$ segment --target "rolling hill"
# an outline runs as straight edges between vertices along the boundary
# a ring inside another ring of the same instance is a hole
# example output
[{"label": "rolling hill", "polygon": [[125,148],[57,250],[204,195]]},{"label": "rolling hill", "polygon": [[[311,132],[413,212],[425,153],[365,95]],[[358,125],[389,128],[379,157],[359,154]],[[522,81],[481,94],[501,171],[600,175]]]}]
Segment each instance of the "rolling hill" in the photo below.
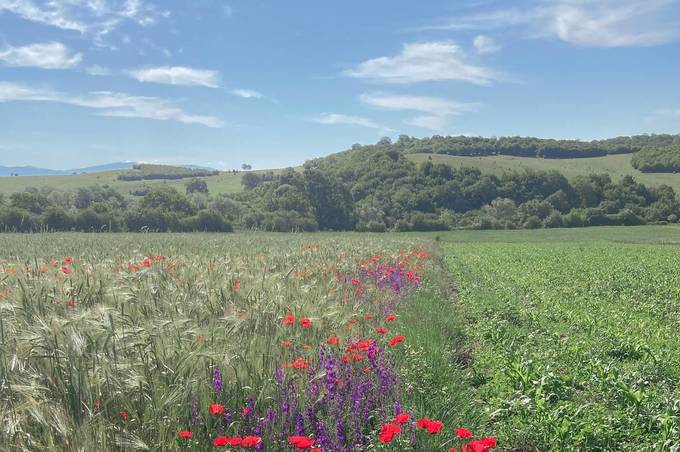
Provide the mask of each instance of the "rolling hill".
[{"label": "rolling hill", "polygon": [[[103,172],[79,174],[39,176],[0,177],[0,193],[8,194],[24,190],[29,187],[51,187],[68,190],[95,185],[108,185],[126,195],[133,191],[139,190],[146,186],[154,187],[158,185],[167,184],[175,187],[183,191],[185,186],[186,179],[170,180],[153,180],[127,181],[119,180],[118,176],[128,171],[126,170],[116,170]],[[210,192],[214,194],[236,192],[241,190],[241,173],[220,172],[218,176],[205,177]]]}]

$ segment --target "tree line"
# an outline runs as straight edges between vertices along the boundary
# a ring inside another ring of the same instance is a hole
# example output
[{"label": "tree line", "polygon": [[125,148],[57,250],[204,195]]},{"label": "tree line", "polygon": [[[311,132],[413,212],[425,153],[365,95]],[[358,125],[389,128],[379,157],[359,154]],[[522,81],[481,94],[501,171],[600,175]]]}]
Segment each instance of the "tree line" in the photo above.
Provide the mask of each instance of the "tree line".
[{"label": "tree line", "polygon": [[672,188],[667,186],[651,187],[638,183],[630,176],[614,182],[607,174],[595,174],[568,179],[557,172],[508,172],[500,176],[485,174],[474,168],[455,168],[429,161],[417,166],[391,143],[384,142],[306,162],[302,168],[265,173],[245,172],[242,177],[243,193],[211,195],[203,178],[187,181],[183,192],[164,184],[143,191],[137,196],[126,196],[109,186],[84,187],[72,191],[48,188],[30,189],[0,198],[0,230],[11,231],[68,230],[91,231],[228,231],[235,229],[256,229],[272,231],[354,230],[359,231],[413,231],[446,230],[461,228],[488,229],[540,228],[675,223],[680,215],[680,203]]},{"label": "tree line", "polygon": [[[589,141],[545,139],[530,137],[497,137],[489,138],[469,136],[443,136],[437,135],[420,139],[402,135],[394,143],[388,138],[383,138],[378,144],[384,146],[389,146],[395,150],[408,153],[432,153],[459,156],[481,156],[504,155],[527,157],[550,158],[582,158],[599,157],[612,154],[634,153],[649,147],[663,148],[671,146],[680,146],[680,135],[660,134],[625,136],[602,140],[595,140]],[[352,149],[357,150],[363,149],[362,145],[354,145]]]},{"label": "tree line", "polygon": [[652,148],[643,150],[637,153],[632,157],[631,162],[632,166],[643,172],[676,172],[680,171],[680,144],[675,146],[666,148]]}]

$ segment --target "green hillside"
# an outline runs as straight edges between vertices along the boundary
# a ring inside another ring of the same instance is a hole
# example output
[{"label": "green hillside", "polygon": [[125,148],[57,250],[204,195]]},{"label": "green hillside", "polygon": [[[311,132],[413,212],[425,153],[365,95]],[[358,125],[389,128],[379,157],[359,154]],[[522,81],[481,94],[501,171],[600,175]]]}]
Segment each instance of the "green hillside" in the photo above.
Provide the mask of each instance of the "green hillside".
[{"label": "green hillside", "polygon": [[520,171],[526,169],[540,171],[556,170],[568,178],[596,173],[607,173],[616,181],[624,176],[631,175],[639,182],[651,186],[657,186],[663,184],[673,187],[676,193],[680,193],[680,174],[666,173],[643,173],[632,167],[630,162],[633,154],[610,155],[602,157],[566,159],[549,159],[508,156],[484,156],[480,157],[466,156],[454,156],[438,154],[407,154],[407,158],[419,164],[431,157],[433,163],[445,163],[455,168],[466,167],[474,167],[484,172],[500,175],[507,171]]}]

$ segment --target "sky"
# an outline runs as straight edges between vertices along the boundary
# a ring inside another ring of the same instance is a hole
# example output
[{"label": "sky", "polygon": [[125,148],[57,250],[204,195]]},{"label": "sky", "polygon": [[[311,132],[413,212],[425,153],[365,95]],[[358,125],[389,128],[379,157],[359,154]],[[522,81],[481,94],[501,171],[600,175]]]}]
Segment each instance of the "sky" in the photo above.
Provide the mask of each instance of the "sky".
[{"label": "sky", "polygon": [[272,168],[302,164],[305,160],[349,148],[354,143],[371,144],[386,136],[474,135],[590,139],[645,133],[680,133],[680,0],[459,0],[455,1],[367,0],[0,0],[0,165],[30,165],[60,169],[123,161],[195,164],[230,170],[246,162],[256,168]]}]

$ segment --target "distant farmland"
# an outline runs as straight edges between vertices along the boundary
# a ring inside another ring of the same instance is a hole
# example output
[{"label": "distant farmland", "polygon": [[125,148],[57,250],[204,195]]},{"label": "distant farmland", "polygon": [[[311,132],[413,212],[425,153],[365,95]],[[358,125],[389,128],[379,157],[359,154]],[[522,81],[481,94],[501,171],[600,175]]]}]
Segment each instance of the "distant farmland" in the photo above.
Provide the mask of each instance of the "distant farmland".
[{"label": "distant farmland", "polygon": [[[152,187],[164,184],[171,185],[183,191],[188,179],[126,181],[118,180],[118,176],[127,171],[110,171],[106,172],[58,176],[34,176],[0,177],[0,193],[7,194],[24,190],[29,187],[44,187],[48,186],[61,189],[75,189],[95,185],[103,185],[107,184],[125,194],[142,188],[146,186]],[[242,173],[222,172],[217,175],[203,178],[207,182],[209,190],[213,194],[237,192],[241,190],[240,182]]]},{"label": "distant farmland", "polygon": [[630,161],[633,154],[624,154],[590,158],[564,159],[550,159],[504,156],[486,156],[482,157],[452,156],[440,154],[411,154],[407,157],[415,162],[420,163],[425,161],[431,156],[433,163],[445,163],[453,167],[474,167],[484,172],[499,175],[507,171],[522,171],[526,169],[538,171],[556,170],[568,178],[596,173],[608,173],[615,181],[627,175],[633,176],[635,180],[646,185],[653,186],[664,184],[673,187],[676,193],[680,193],[680,174],[670,173],[642,173],[631,166]]}]

